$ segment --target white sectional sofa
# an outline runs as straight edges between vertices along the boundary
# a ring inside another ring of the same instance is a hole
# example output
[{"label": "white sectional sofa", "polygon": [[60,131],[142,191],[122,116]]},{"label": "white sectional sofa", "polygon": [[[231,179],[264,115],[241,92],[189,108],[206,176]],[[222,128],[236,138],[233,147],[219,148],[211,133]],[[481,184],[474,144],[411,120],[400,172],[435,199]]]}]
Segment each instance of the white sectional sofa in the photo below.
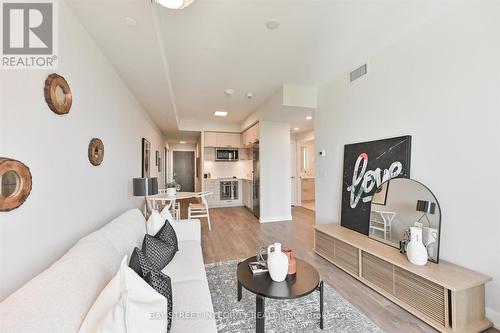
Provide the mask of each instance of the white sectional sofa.
[{"label": "white sectional sofa", "polygon": [[[0,303],[0,333],[20,332],[27,333],[31,332],[66,333],[78,331],[87,313],[102,290],[115,275],[124,256],[130,255],[135,247],[141,248],[146,229],[146,221],[139,210],[134,209],[126,212],[100,229],[82,238],[61,258],[51,266]],[[179,240],[179,249],[174,258],[162,271],[170,276],[172,282],[173,300],[173,309],[172,332],[178,333],[201,332],[217,332],[212,303],[203,262],[200,238],[200,220],[181,220],[172,224]]]}]

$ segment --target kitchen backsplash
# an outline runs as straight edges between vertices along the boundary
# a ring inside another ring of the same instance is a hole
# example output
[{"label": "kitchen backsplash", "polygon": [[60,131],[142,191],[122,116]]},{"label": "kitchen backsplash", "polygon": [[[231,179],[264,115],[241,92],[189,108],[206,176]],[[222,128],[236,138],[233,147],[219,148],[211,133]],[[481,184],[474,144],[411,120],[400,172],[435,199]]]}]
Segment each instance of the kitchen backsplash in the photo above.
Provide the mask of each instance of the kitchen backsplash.
[{"label": "kitchen backsplash", "polygon": [[210,173],[210,178],[228,178],[232,177],[243,178],[251,178],[253,165],[253,161],[249,160],[241,160],[243,161],[231,162],[224,162],[204,161],[204,173]]}]

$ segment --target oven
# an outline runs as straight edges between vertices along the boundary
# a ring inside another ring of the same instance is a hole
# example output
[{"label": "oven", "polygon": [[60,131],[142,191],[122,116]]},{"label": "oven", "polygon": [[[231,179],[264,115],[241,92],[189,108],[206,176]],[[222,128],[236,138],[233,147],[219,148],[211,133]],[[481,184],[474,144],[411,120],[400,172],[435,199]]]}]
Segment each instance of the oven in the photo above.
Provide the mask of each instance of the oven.
[{"label": "oven", "polygon": [[238,180],[230,180],[228,181],[220,181],[220,199],[221,201],[234,200],[238,200]]}]

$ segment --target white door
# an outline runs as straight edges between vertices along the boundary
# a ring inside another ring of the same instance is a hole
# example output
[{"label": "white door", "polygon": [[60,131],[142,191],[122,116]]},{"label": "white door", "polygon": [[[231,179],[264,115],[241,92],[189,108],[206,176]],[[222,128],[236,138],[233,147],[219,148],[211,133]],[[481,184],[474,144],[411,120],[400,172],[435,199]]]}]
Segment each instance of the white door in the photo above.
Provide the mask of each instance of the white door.
[{"label": "white door", "polygon": [[297,154],[296,143],[295,141],[291,141],[290,150],[291,148],[290,155],[291,159],[290,160],[291,188],[291,205],[293,206],[297,204],[297,185],[296,181],[297,181],[296,175],[297,158],[296,160]]}]

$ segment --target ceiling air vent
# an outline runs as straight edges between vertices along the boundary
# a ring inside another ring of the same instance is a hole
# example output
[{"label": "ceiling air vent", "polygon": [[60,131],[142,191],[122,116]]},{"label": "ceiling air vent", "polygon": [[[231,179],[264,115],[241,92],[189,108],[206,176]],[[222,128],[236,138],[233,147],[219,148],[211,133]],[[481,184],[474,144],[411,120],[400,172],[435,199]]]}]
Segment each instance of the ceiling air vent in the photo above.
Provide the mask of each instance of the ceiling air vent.
[{"label": "ceiling air vent", "polygon": [[357,79],[366,74],[367,74],[367,64],[365,64],[356,69],[351,72],[350,73],[350,82],[352,82]]}]

